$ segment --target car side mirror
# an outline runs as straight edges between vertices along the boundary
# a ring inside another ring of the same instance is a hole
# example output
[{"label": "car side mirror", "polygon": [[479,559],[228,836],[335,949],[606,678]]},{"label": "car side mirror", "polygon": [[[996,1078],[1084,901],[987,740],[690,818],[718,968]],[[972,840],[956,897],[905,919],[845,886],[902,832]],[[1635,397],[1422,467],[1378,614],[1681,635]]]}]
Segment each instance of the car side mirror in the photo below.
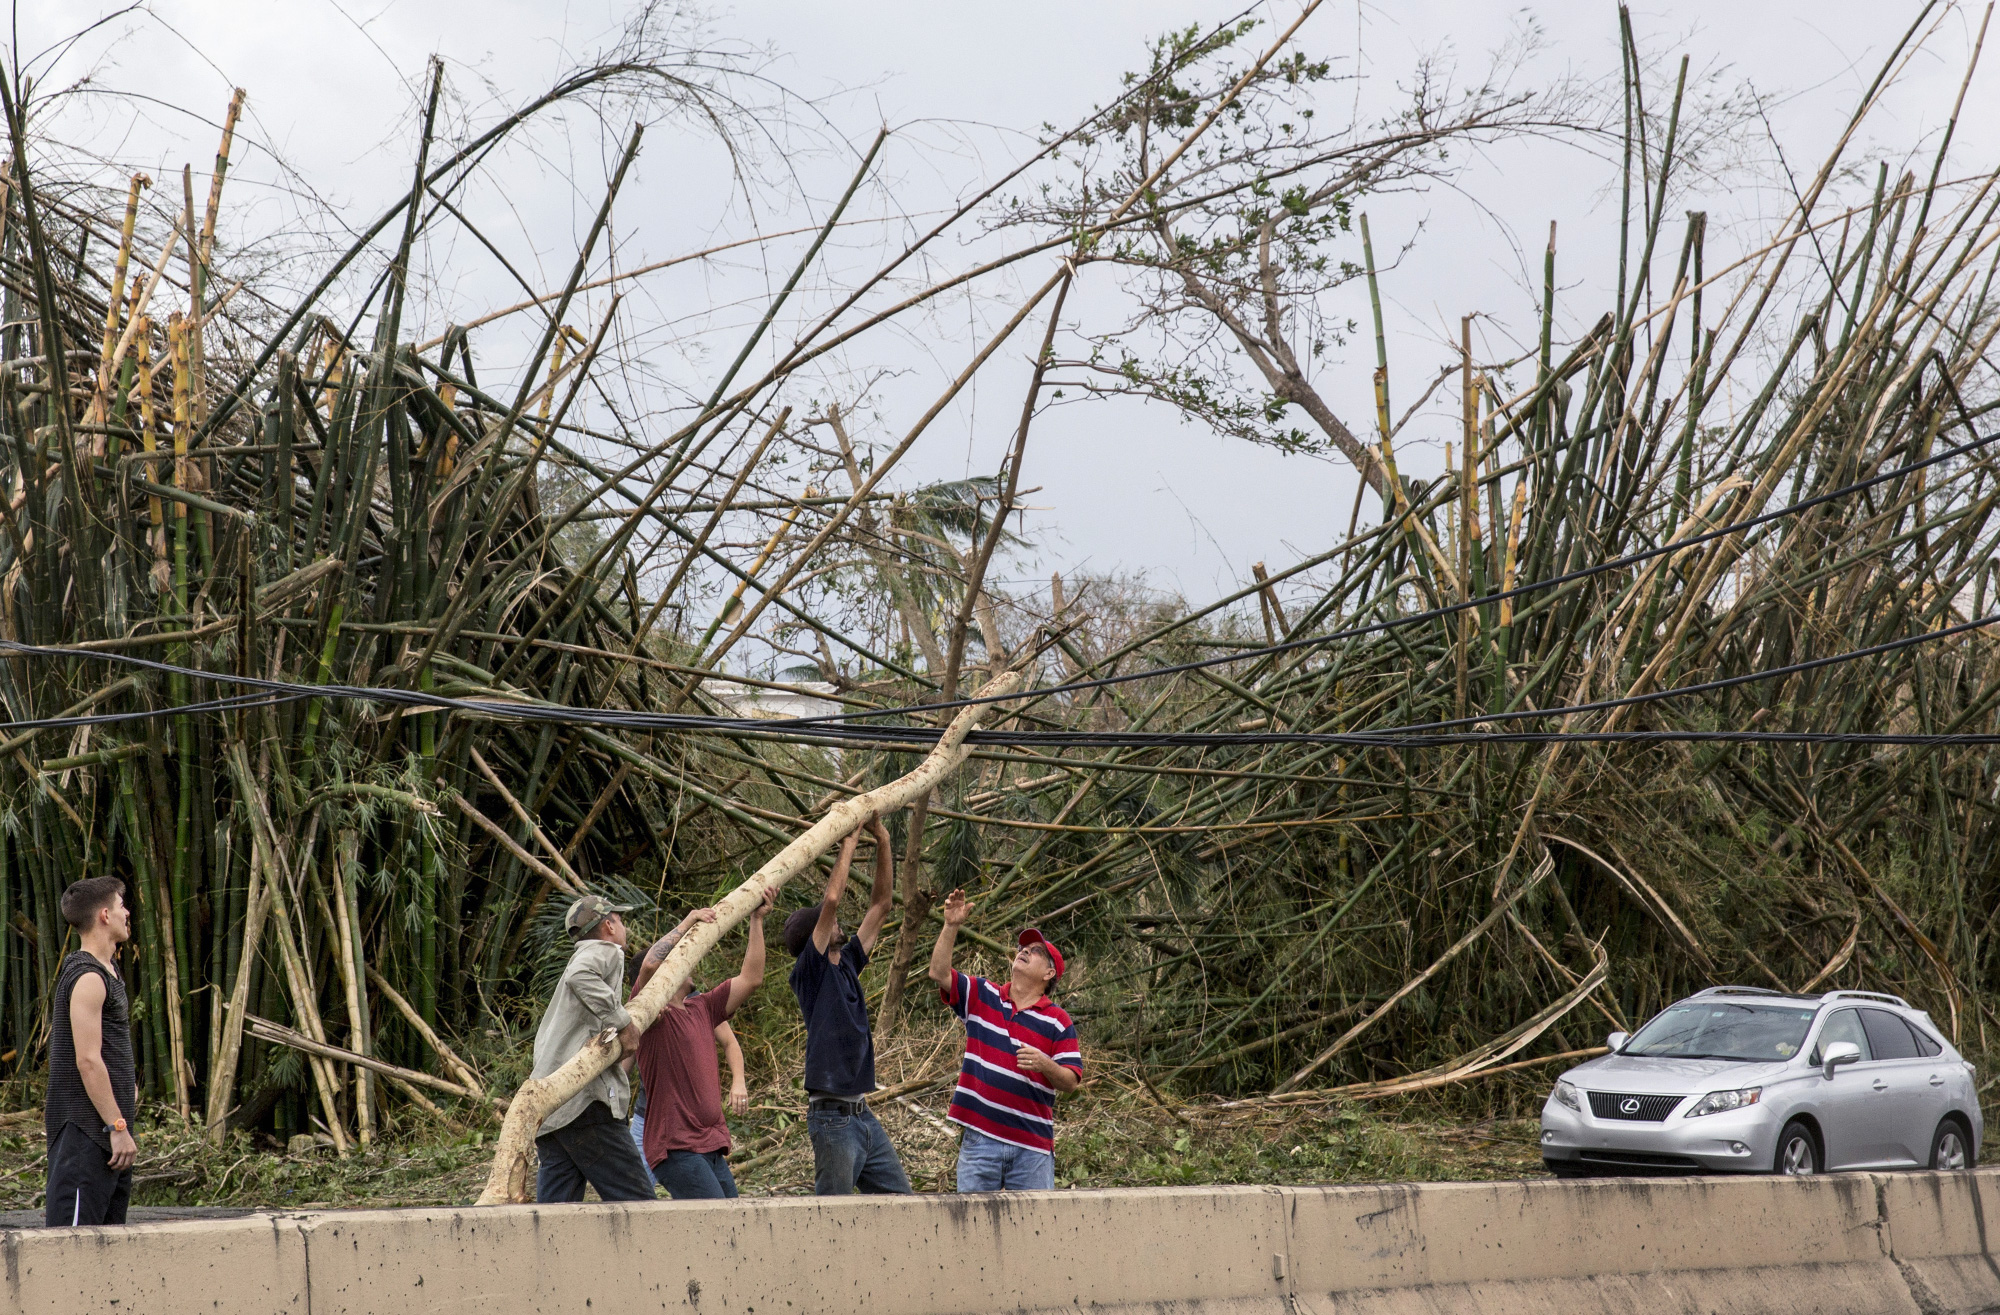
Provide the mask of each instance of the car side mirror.
[{"label": "car side mirror", "polygon": [[1629,1040],[1630,1034],[1622,1031],[1613,1031],[1607,1037],[1605,1043],[1610,1050],[1615,1053],[1621,1050],[1624,1044]]},{"label": "car side mirror", "polygon": [[1829,1079],[1833,1076],[1835,1068],[1840,1065],[1858,1062],[1861,1058],[1861,1052],[1858,1045],[1852,1042],[1834,1042],[1825,1047],[1822,1053],[1822,1060],[1824,1076]]}]

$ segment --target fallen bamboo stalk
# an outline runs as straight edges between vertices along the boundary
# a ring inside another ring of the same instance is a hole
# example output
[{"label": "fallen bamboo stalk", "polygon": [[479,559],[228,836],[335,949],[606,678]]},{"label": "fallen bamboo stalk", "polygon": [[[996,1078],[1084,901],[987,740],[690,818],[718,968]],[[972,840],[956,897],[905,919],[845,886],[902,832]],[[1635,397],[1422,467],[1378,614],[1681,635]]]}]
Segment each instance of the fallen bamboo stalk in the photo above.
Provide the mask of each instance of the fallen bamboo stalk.
[{"label": "fallen bamboo stalk", "polygon": [[[276,862],[263,829],[251,825],[252,857],[246,895],[246,916],[241,957],[225,1013],[223,1036],[217,1050],[217,1062],[210,1076],[205,1122],[208,1138],[218,1146],[222,1142],[233,1097],[235,1075],[240,1058],[252,968],[270,906],[270,892],[277,879]],[[253,780],[242,741],[232,742],[225,752],[225,762],[240,791],[249,789]]]},{"label": "fallen bamboo stalk", "polygon": [[1664,921],[1682,941],[1703,971],[1712,977],[1716,975],[1716,968],[1706,950],[1665,899],[1634,870],[1612,862],[1581,843],[1550,831],[1544,835],[1544,840],[1560,843],[1586,856],[1612,875],[1643,909]]},{"label": "fallen bamboo stalk", "polygon": [[585,893],[583,888],[536,858],[462,796],[453,794],[452,798],[459,809],[471,820],[495,839],[520,862],[566,894],[579,897]]},{"label": "fallen bamboo stalk", "polygon": [[1355,1084],[1339,1089],[1358,1099],[1368,1099],[1449,1085],[1481,1074],[1497,1062],[1525,1048],[1602,985],[1608,973],[1609,958],[1600,950],[1592,971],[1569,992],[1524,1023],[1467,1054],[1427,1071],[1381,1082]]},{"label": "fallen bamboo stalk", "polygon": [[[772,1153],[784,1143],[795,1129],[804,1123],[805,1111],[797,1111],[793,1121],[784,1128],[738,1148],[731,1155],[733,1167],[739,1171],[754,1168],[772,1158]],[[906,1103],[906,1097],[933,1089],[955,1079],[956,1074],[944,1074],[907,1081],[867,1093],[866,1099],[872,1102],[893,1100]]]},{"label": "fallen bamboo stalk", "polygon": [[742,1160],[731,1162],[732,1173],[739,1174],[758,1168],[776,1158],[795,1130],[802,1126],[805,1120],[799,1119],[792,1122],[779,1132],[762,1139],[754,1152]]},{"label": "fallen bamboo stalk", "polygon": [[421,1089],[400,1077],[390,1074],[383,1074],[385,1080],[395,1085],[409,1099],[427,1112],[443,1121],[449,1117],[446,1111],[424,1095]]},{"label": "fallen bamboo stalk", "polygon": [[[715,905],[716,921],[698,924],[679,941],[645,988],[627,1006],[635,1026],[643,1032],[692,973],[707,951],[824,851],[874,817],[895,811],[936,786],[963,763],[968,753],[964,738],[995,705],[978,703],[959,711],[928,756],[911,772],[867,794],[834,805],[825,816],[773,856],[735,890]],[[513,1099],[497,1144],[493,1166],[478,1204],[495,1205],[527,1199],[527,1153],[544,1117],[619,1058],[615,1032],[598,1037],[548,1077],[525,1081]],[[981,698],[1011,695],[1022,682],[1018,672],[1006,672],[984,687]]]},{"label": "fallen bamboo stalk", "polygon": [[1432,978],[1502,919],[1519,899],[1538,884],[1553,868],[1553,861],[1545,855],[1519,887],[1421,973],[1407,982],[1394,994],[1278,1087],[1273,1094],[1281,1095],[1294,1089],[1402,1000]]},{"label": "fallen bamboo stalk", "polygon": [[[274,886],[270,919],[277,936],[282,970],[290,992],[295,1013],[309,1030],[303,1036],[318,1046],[326,1047],[324,1024],[318,1013],[316,984],[311,980],[308,966],[293,936],[291,908],[280,886]],[[344,1157],[349,1148],[345,1131],[339,1116],[338,1099],[339,1082],[324,1052],[302,1046],[307,1055],[328,1130],[338,1154]],[[252,808],[254,818],[259,801],[253,797]]]},{"label": "fallen bamboo stalk", "polygon": [[246,1021],[247,1030],[259,1040],[280,1044],[326,1061],[345,1063],[411,1084],[428,1087],[451,1095],[481,1100],[480,1094],[445,1079],[392,1064],[314,1039],[293,1029],[252,1015]]},{"label": "fallen bamboo stalk", "polygon": [[471,1066],[463,1061],[422,1018],[420,1014],[409,1001],[388,982],[373,965],[366,965],[367,977],[398,1010],[447,1066],[459,1075],[461,1082],[473,1096],[484,1098],[483,1084]]},{"label": "fallen bamboo stalk", "polygon": [[583,887],[583,881],[566,859],[561,849],[554,845],[541,828],[488,764],[476,747],[470,750],[470,761],[499,793],[517,819],[529,828],[531,834],[571,883],[578,888]]},{"label": "fallen bamboo stalk", "polygon": [[[1396,1093],[1385,1091],[1361,1094],[1355,1086],[1290,1092],[1230,1101],[1206,1107],[1189,1107],[1191,1112],[1197,1115],[1265,1106],[1285,1106],[1310,1104],[1341,1100],[1368,1099]],[[1608,1047],[1596,1046],[1560,1052],[1478,1070],[1463,1075],[1456,1080],[1467,1081],[1523,1070],[1557,1062],[1580,1061],[1609,1053]]]},{"label": "fallen bamboo stalk", "polygon": [[[349,1036],[365,1054],[370,1045],[370,1030],[365,1020],[364,990],[359,970],[367,965],[350,915],[344,868],[351,858],[350,848],[358,843],[352,830],[339,833],[332,848],[330,868],[332,915],[330,921],[340,942],[335,959],[341,980],[348,1017]],[[365,1148],[372,1144],[374,1131],[374,1104],[366,1071],[356,1070],[354,1092],[358,1142]],[[321,898],[323,915],[326,900]]]}]

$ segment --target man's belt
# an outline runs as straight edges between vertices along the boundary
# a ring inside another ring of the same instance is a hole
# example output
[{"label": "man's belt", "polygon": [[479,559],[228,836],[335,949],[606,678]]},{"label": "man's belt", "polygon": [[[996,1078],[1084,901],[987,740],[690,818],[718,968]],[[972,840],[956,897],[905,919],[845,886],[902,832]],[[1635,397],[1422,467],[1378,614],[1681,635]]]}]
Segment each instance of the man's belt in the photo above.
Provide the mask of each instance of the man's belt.
[{"label": "man's belt", "polygon": [[827,1096],[813,1096],[809,1102],[809,1110],[824,1108],[837,1110],[851,1117],[868,1111],[867,1100],[865,1096],[846,1098]]}]

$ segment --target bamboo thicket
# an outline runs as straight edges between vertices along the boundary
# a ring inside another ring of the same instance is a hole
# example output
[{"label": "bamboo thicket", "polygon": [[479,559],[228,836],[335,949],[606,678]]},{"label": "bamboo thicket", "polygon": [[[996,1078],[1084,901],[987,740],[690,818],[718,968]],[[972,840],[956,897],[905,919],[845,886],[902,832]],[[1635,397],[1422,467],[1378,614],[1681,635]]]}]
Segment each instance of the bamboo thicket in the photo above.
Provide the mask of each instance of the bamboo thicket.
[{"label": "bamboo thicket", "polygon": [[[481,1108],[491,1094],[455,1042],[478,1027],[528,1023],[563,905],[587,887],[674,911],[733,886],[838,803],[905,774],[925,742],[869,747],[732,712],[803,696],[936,729],[956,694],[1009,667],[1030,683],[961,773],[893,821],[904,861],[881,1026],[914,1011],[933,892],[963,884],[975,898],[974,941],[1034,923],[1076,951],[1066,1002],[1090,1031],[1176,1083],[1227,1092],[1411,1090],[1591,1042],[1705,981],[1905,991],[1968,1048],[1983,1049],[1996,995],[1995,746],[1881,738],[1993,734],[2000,679],[1990,635],[2000,475],[1982,438],[1993,400],[1995,177],[1879,176],[1869,197],[1836,204],[1837,157],[1748,256],[1712,260],[1704,215],[1667,216],[1679,100],[1662,141],[1628,128],[1640,196],[1608,307],[1559,308],[1552,234],[1537,341],[1507,363],[1457,355],[1448,469],[1416,479],[1394,453],[1432,418],[1394,419],[1383,347],[1374,423],[1342,428],[1381,510],[1371,527],[1330,511],[1322,550],[1200,608],[1095,579],[1009,593],[989,569],[1013,550],[1036,416],[1078,370],[1196,411],[1214,401],[1189,374],[1064,357],[1083,281],[1133,277],[1266,348],[1270,405],[1337,421],[1282,338],[1293,312],[1270,252],[1347,240],[1317,192],[1274,206],[1263,180],[1197,148],[1233,108],[1308,80],[1286,34],[1203,82],[1233,42],[1191,43],[1049,151],[1144,132],[1148,147],[1047,213],[1016,209],[991,234],[1032,233],[1000,260],[908,290],[900,269],[983,211],[974,199],[793,330],[783,308],[878,161],[880,134],[730,363],[669,426],[621,428],[592,399],[621,311],[601,255],[642,132],[631,128],[563,284],[516,308],[539,327],[511,378],[481,364],[481,328],[414,323],[411,253],[455,216],[437,195],[530,110],[467,142],[439,140],[434,68],[406,192],[295,306],[279,306],[217,256],[232,136],[226,127],[204,205],[140,178],[75,184],[7,89],[11,149],[0,242],[0,640],[64,650],[0,660],[0,1063],[35,1071],[64,933],[54,900],[81,873],[124,875],[139,913],[131,976],[144,1093],[206,1122],[369,1143],[402,1108]],[[807,364],[996,269],[1020,284],[936,397],[871,450]],[[1015,364],[1029,342],[1024,399],[1000,471],[961,483],[900,487],[894,468],[973,379]],[[349,697],[352,686],[423,697],[713,717],[680,729],[593,724]],[[1353,199],[1401,159],[1389,148],[1329,164]],[[1891,477],[1737,534],[1697,536],[1889,472]],[[1281,736],[1450,732],[1475,742],[1302,742]],[[1178,231],[1222,195],[1242,222],[1196,241]],[[1439,135],[1506,130],[1491,105]]]}]

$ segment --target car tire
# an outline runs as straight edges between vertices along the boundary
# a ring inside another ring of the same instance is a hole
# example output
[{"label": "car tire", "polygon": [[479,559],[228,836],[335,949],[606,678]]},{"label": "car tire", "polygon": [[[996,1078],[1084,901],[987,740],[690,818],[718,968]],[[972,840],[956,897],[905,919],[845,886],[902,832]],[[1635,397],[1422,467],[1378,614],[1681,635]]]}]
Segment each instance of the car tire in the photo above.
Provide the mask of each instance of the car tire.
[{"label": "car tire", "polygon": [[1792,1120],[1785,1125],[1778,1140],[1774,1166],[1774,1173],[1787,1176],[1808,1176],[1818,1174],[1822,1168],[1822,1157],[1818,1143],[1810,1126],[1802,1120]]},{"label": "car tire", "polygon": [[1947,1172],[1968,1170],[1975,1167],[1975,1155],[1970,1136],[1962,1122],[1954,1117],[1947,1117],[1941,1121],[1933,1135],[1929,1164],[1933,1171]]},{"label": "car tire", "polygon": [[1592,1171],[1576,1161],[1564,1161],[1544,1159],[1545,1166],[1557,1180],[1575,1180],[1593,1177]]}]

